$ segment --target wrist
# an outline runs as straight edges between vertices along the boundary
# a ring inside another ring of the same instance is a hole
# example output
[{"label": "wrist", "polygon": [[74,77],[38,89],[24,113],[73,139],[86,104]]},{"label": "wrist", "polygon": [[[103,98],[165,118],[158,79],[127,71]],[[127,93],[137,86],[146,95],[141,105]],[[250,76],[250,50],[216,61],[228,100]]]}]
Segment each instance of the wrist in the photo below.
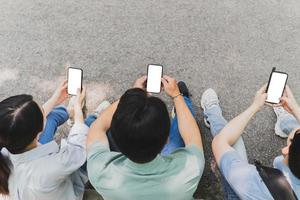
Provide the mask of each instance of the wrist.
[{"label": "wrist", "polygon": [[182,93],[177,93],[177,94],[170,96],[173,100],[181,96],[183,96]]},{"label": "wrist", "polygon": [[174,103],[176,103],[178,101],[184,100],[182,95],[180,92],[180,94],[173,98],[174,97],[171,97]]}]

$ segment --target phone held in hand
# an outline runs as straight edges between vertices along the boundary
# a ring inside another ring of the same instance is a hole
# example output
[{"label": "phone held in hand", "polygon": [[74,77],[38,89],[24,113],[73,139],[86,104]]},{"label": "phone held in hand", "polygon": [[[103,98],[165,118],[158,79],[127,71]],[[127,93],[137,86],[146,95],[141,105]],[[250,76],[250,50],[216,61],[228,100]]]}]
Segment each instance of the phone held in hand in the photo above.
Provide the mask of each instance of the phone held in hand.
[{"label": "phone held in hand", "polygon": [[274,67],[270,76],[267,88],[267,91],[266,89],[268,96],[266,102],[274,104],[276,104],[280,103],[280,99],[283,95],[288,78],[288,74],[284,72],[275,71],[277,70]]},{"label": "phone held in hand", "polygon": [[68,94],[73,95],[77,95],[77,90],[82,88],[83,70],[79,68],[68,67],[68,81],[67,90]]},{"label": "phone held in hand", "polygon": [[147,74],[147,82],[146,91],[150,93],[160,93],[161,91],[161,80],[163,73],[163,67],[162,65],[150,64],[148,65]]}]

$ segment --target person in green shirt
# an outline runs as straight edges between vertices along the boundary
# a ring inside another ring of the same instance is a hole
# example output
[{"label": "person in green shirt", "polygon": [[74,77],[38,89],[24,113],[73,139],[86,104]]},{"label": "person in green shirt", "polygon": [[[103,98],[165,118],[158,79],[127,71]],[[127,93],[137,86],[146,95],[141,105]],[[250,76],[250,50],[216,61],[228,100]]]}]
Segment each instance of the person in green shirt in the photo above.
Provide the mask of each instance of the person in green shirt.
[{"label": "person in green shirt", "polygon": [[[113,200],[133,200],[137,199],[150,200],[192,200],[203,172],[205,163],[201,137],[199,128],[193,114],[189,91],[184,82],[177,83],[175,79],[168,76],[162,78],[163,89],[173,100],[175,111],[171,123],[166,105],[161,99],[148,94],[145,90],[145,84],[147,77],[143,76],[136,81],[133,88],[126,91],[119,100],[115,102],[100,114],[98,118],[92,125],[88,133],[87,146],[88,151],[87,168],[90,181],[97,191],[102,195],[104,199]],[[121,152],[110,151],[109,140],[106,133],[110,128],[113,141]]]}]

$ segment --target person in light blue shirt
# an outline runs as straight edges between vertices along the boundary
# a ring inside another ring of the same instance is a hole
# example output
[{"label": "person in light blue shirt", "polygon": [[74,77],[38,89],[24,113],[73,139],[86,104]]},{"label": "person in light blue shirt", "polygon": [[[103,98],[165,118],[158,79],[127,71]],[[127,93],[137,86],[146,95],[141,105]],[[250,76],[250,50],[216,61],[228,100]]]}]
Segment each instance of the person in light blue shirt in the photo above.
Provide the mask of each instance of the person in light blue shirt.
[{"label": "person in light blue shirt", "polygon": [[[204,111],[205,120],[205,124],[209,127],[214,138],[212,145],[213,152],[222,174],[222,178],[225,194],[225,199],[237,199],[264,200],[273,199],[272,195],[263,181],[254,165],[249,164],[244,143],[241,136],[246,126],[254,115],[263,108],[267,97],[265,84],[256,94],[254,101],[250,107],[231,121],[227,123],[223,116],[218,97],[215,91],[211,89],[206,90],[202,95],[201,104]],[[282,155],[275,158],[273,166],[281,171],[294,191],[297,197],[300,198],[300,122],[300,109],[288,85],[283,96],[280,104],[273,107],[277,117],[277,121],[275,127],[275,134],[281,137],[288,137],[287,146],[282,149]]]},{"label": "person in light blue shirt", "polygon": [[36,103],[31,95],[19,95],[10,97],[0,102],[0,147],[1,151],[0,156],[0,194],[7,195],[14,200],[81,200],[84,192],[84,186],[88,179],[85,171],[79,168],[86,162],[86,150],[85,146],[88,127],[96,118],[91,116],[84,122],[82,110],[82,106],[85,95],[85,89],[77,94],[74,105],[74,125],[69,134],[67,139],[63,139],[60,146],[53,140],[56,129],[69,118],[68,112],[64,106],[57,106],[65,101],[68,96],[66,89],[68,84],[64,81],[49,100],[42,106]]}]

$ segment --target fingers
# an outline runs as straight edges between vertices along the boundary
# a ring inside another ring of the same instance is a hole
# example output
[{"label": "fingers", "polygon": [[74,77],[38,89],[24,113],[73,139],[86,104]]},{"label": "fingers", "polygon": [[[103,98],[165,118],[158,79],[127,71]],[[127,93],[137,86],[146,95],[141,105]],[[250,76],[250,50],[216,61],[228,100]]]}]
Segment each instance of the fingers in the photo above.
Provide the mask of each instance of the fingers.
[{"label": "fingers", "polygon": [[79,98],[81,94],[81,89],[79,87],[77,90],[77,95],[76,93],[77,98]]},{"label": "fingers", "polygon": [[86,88],[87,87],[83,86],[80,97],[81,102],[85,99],[86,93]]},{"label": "fingers", "polygon": [[144,75],[141,77],[140,78],[142,81],[146,81],[147,77],[148,76]]},{"label": "fingers", "polygon": [[273,104],[265,102],[265,105],[272,107],[275,106]]},{"label": "fingers", "polygon": [[161,80],[163,84],[164,88],[168,83],[167,80],[165,78],[161,78]]},{"label": "fingers", "polygon": [[258,93],[262,94],[265,93],[266,93],[267,85],[267,83],[263,85],[258,91]]},{"label": "fingers", "polygon": [[175,80],[175,79],[169,76],[165,75],[162,77],[168,82]]},{"label": "fingers", "polygon": [[61,88],[63,89],[67,89],[67,82],[69,81],[65,80],[61,83]]}]

